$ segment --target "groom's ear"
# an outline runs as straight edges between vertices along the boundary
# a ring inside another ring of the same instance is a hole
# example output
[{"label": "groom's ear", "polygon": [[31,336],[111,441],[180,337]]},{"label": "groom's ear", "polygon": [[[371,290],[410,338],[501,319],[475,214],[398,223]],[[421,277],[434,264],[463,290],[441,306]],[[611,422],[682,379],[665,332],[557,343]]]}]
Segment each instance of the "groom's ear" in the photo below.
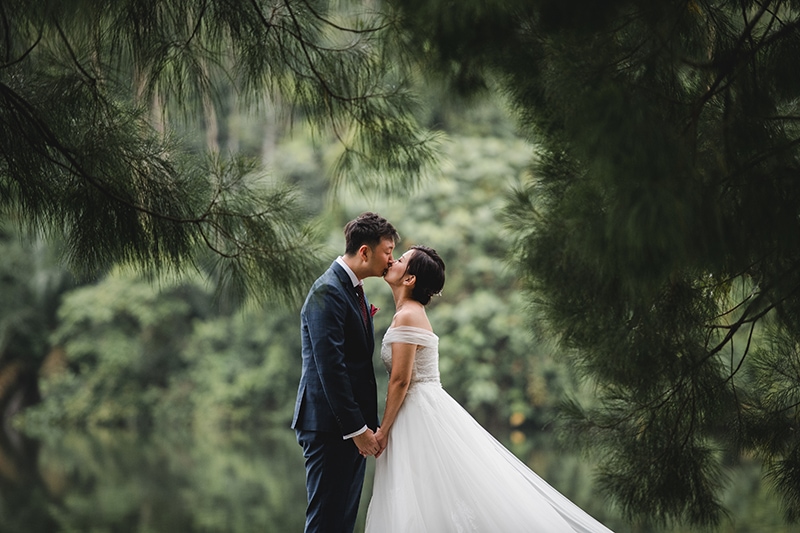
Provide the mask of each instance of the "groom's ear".
[{"label": "groom's ear", "polygon": [[368,254],[371,250],[369,246],[365,244],[362,244],[360,248],[358,250],[357,255],[362,261],[367,262],[369,261],[369,256]]}]

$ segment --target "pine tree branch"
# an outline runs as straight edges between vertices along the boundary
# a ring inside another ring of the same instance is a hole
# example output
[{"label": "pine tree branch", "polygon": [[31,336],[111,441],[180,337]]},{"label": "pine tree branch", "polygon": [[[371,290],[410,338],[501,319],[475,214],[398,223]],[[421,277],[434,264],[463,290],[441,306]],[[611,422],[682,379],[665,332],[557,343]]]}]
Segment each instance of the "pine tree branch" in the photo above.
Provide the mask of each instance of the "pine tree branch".
[{"label": "pine tree branch", "polygon": [[[308,43],[303,39],[298,40],[306,60],[306,64],[314,75],[316,80],[324,90],[327,96],[334,99],[341,99],[345,101],[351,101],[349,98],[343,99],[334,91],[330,87],[326,79],[320,74],[315,65],[315,63],[312,59],[308,49]],[[294,12],[291,7],[290,3],[286,3],[286,8],[295,27],[298,33],[302,33],[302,30]]]},{"label": "pine tree branch", "polygon": [[66,165],[47,154],[41,154],[70,173],[84,180],[111,200],[153,217],[176,223],[189,223],[200,222],[198,218],[187,219],[174,217],[153,211],[147,208],[133,203],[116,194],[106,187],[101,180],[96,178],[84,169],[82,164],[76,159],[72,152],[59,140],[57,135],[50,129],[45,121],[39,117],[36,109],[21,96],[5,84],[0,81],[0,91],[9,103],[13,104],[16,109],[24,114],[24,118],[31,124],[35,126],[37,131],[46,142],[47,146],[52,148],[63,157],[70,164]]},{"label": "pine tree branch", "polygon": [[718,92],[724,90],[731,83],[730,79],[725,85],[721,83],[735,71],[739,64],[753,55],[767,43],[762,42],[757,46],[753,46],[746,52],[742,52],[742,47],[747,40],[752,38],[752,32],[758,22],[764,15],[772,0],[766,0],[753,18],[748,22],[731,51],[727,52],[721,60],[715,59],[708,66],[713,68],[722,66],[713,82],[695,105],[695,109],[690,115],[690,122],[686,125],[687,129],[698,120],[702,109]]},{"label": "pine tree branch", "polygon": [[[718,327],[731,329],[722,341],[699,360],[683,371],[681,377],[669,388],[650,400],[638,406],[624,417],[616,420],[612,425],[597,425],[603,429],[613,429],[639,416],[640,413],[652,412],[660,410],[676,396],[687,384],[687,379],[694,375],[695,371],[728,344],[741,327],[748,322],[751,326],[750,338],[748,340],[748,350],[756,322],[781,303],[787,299],[800,288],[798,284],[790,293],[750,318],[747,317],[749,311],[757,302],[752,303],[735,324],[728,326],[709,326],[709,328]],[[763,292],[758,298],[765,297]],[[733,377],[737,370],[726,381]],[[743,356],[740,367],[743,362]]]},{"label": "pine tree branch", "polygon": [[[269,20],[266,19],[260,7],[255,0],[250,0],[251,5],[255,9],[262,24],[268,31],[273,28],[278,29],[294,38],[298,42],[312,48],[316,51],[321,52],[335,53],[347,51],[355,48],[359,41],[355,41],[352,45],[338,48],[331,48],[322,46],[309,40],[304,37],[302,27],[291,29],[282,24],[275,23],[273,21],[278,12],[278,7],[273,7],[271,16]],[[290,12],[291,10],[288,2],[283,5]],[[370,33],[366,31],[362,33]]]},{"label": "pine tree branch", "polygon": [[[749,353],[751,346],[755,328],[756,322],[754,321],[750,323],[750,329],[746,345],[741,357],[735,369],[727,377],[724,383],[730,381],[735,393],[735,386],[733,380],[735,376],[741,369]],[[731,343],[731,369],[733,366],[733,343]],[[740,405],[738,401],[736,405]]]},{"label": "pine tree branch", "polygon": [[776,115],[764,117],[764,120],[777,121],[800,121],[800,115]]},{"label": "pine tree branch", "polygon": [[316,18],[325,24],[333,28],[343,32],[358,34],[368,34],[377,32],[385,29],[391,26],[389,23],[364,30],[360,30],[341,26],[320,15],[310,4],[307,0],[301,0],[311,14]]},{"label": "pine tree branch", "polygon": [[[751,310],[763,300],[771,290],[780,281],[779,277],[772,286],[761,291],[745,310],[740,318],[734,323],[730,325],[710,325],[706,327],[717,329],[728,329],[728,332],[722,340],[694,365],[695,368],[699,367],[720,351],[733,337],[744,324],[754,324],[782,303],[800,291],[800,284],[797,284],[785,291],[781,297],[775,300],[758,312],[751,316],[748,316]],[[793,271],[798,265],[797,261],[787,272]]]},{"label": "pine tree branch", "polygon": [[250,2],[259,19],[264,26],[268,34],[274,26],[273,21],[276,15],[278,10],[278,6],[273,6],[270,18],[267,20],[262,11],[259,5],[256,0],[250,0]]},{"label": "pine tree branch", "polygon": [[[731,184],[737,184],[736,179],[741,177],[748,171],[775,156],[797,147],[800,146],[800,135],[798,137],[778,146],[775,146],[769,150],[761,153],[753,159],[746,161],[737,167],[735,171],[729,174],[722,180],[719,181],[720,185]],[[796,173],[800,172],[799,168],[790,169]]]},{"label": "pine tree branch", "polygon": [[[777,4],[775,8],[767,8],[767,12],[771,15],[770,26],[774,20],[779,23],[783,26],[785,26],[785,22],[781,18],[778,12],[781,6],[785,4],[785,0],[778,0]],[[753,2],[758,5],[761,5],[759,1]],[[768,31],[771,26],[767,28]]]},{"label": "pine tree branch", "polygon": [[[5,57],[4,59],[7,65],[10,61],[10,57],[12,47],[11,38],[10,27],[7,13],[5,7],[5,3],[0,3],[0,19],[2,20],[3,34],[5,42]],[[41,39],[41,32],[39,37]]]},{"label": "pine tree branch", "polygon": [[203,0],[200,11],[197,17],[197,20],[194,26],[192,31],[186,41],[184,46],[188,46],[194,39],[198,34],[200,30],[204,17],[206,11],[208,6],[208,0]]},{"label": "pine tree branch", "polygon": [[[218,216],[238,218],[240,220],[261,220],[272,212],[264,210],[248,214],[217,210],[220,188],[216,193],[204,212],[194,217],[178,217],[153,210],[133,202],[115,193],[103,184],[102,180],[96,178],[87,171],[66,146],[59,141],[57,137],[38,116],[33,106],[3,83],[0,83],[0,94],[4,95],[8,101],[16,102],[16,110],[25,112],[25,118],[32,124],[36,125],[37,131],[47,143],[53,149],[64,158],[68,165],[47,153],[42,153],[50,162],[64,169],[68,172],[80,178],[114,202],[156,219],[179,224],[188,224],[196,226],[208,248],[226,259],[240,258],[244,252],[265,251],[261,248],[238,238],[214,219]],[[218,234],[238,251],[234,253],[226,252],[213,244],[209,237],[208,231]]]},{"label": "pine tree branch", "polygon": [[[31,46],[24,51],[21,55],[13,60],[10,60],[11,44],[7,42],[6,58],[6,62],[0,66],[0,70],[8,68],[20,63],[26,59],[29,55],[40,43],[43,35],[41,27],[36,39]],[[10,39],[7,33],[6,38]],[[0,7],[3,5],[0,2]]]},{"label": "pine tree branch", "polygon": [[74,64],[77,68],[85,77],[88,82],[93,86],[97,86],[97,79],[89,74],[82,66],[75,52],[58,21],[54,20],[53,24],[56,29]]}]

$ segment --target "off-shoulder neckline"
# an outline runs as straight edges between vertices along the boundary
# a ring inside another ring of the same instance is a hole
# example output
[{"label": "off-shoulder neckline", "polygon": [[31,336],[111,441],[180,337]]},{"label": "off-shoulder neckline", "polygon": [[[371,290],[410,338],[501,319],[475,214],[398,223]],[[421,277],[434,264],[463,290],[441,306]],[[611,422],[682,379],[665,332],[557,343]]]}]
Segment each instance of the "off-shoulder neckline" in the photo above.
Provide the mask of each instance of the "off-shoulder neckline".
[{"label": "off-shoulder neckline", "polygon": [[398,330],[402,329],[413,330],[436,336],[436,335],[433,331],[418,327],[412,326],[392,326],[387,329],[387,332],[393,330]]}]

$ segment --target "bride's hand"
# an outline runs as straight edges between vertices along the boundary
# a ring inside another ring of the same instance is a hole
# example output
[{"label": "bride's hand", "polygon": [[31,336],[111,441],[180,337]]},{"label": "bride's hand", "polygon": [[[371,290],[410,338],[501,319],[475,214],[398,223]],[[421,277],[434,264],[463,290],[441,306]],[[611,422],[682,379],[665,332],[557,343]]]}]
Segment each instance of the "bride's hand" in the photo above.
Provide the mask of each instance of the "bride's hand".
[{"label": "bride's hand", "polygon": [[374,435],[380,446],[380,450],[374,455],[376,459],[381,455],[386,448],[388,444],[388,433],[384,432],[380,426]]}]

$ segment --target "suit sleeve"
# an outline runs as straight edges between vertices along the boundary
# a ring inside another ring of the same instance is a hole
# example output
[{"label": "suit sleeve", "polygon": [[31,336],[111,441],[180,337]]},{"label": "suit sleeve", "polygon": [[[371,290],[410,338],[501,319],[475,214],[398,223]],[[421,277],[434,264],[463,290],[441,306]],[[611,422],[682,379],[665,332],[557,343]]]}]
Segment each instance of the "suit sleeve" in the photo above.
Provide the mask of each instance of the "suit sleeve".
[{"label": "suit sleeve", "polygon": [[352,383],[345,362],[344,346],[345,342],[345,319],[347,312],[347,304],[342,293],[323,286],[306,309],[306,317],[312,348],[312,354],[324,394],[344,435],[354,433],[364,427],[366,423],[354,396]]}]

